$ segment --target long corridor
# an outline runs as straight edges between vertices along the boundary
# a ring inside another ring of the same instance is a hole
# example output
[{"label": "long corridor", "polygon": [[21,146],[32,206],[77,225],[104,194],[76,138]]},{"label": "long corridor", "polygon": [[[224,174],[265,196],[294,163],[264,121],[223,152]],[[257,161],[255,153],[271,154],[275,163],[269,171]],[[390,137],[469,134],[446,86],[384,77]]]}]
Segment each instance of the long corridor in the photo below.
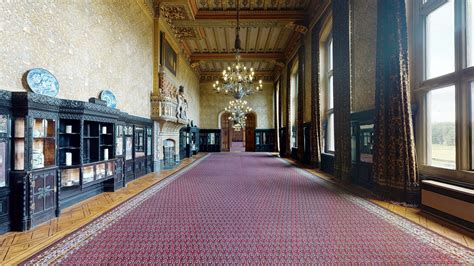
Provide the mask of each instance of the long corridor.
[{"label": "long corridor", "polygon": [[280,159],[264,153],[221,153],[208,155],[194,164],[150,188],[30,258],[26,263],[78,263],[89,264],[150,263],[154,264],[209,263],[283,264],[310,263],[443,263],[474,263],[473,252],[361,198],[344,191],[333,185]]}]

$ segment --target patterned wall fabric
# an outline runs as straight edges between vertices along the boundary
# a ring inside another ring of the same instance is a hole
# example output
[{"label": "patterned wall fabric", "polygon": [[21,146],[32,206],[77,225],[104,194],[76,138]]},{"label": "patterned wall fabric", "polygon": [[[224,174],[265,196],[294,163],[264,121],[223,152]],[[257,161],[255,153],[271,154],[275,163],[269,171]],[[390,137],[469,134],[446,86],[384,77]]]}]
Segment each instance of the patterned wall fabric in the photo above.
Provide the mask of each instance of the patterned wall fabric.
[{"label": "patterned wall fabric", "polygon": [[351,163],[351,139],[350,118],[351,102],[350,79],[350,55],[349,12],[349,0],[333,0],[332,6],[333,14],[333,33],[334,51],[333,55],[334,67],[334,120],[335,142],[335,176],[340,179],[346,181],[350,181]]},{"label": "patterned wall fabric", "polygon": [[418,178],[415,154],[415,147],[410,102],[408,72],[408,54],[405,0],[378,0],[378,7],[377,40],[376,99],[375,139],[374,148],[374,179],[379,193],[394,200],[410,202],[415,201],[418,188]]},{"label": "patterned wall fabric", "polygon": [[304,119],[304,102],[305,98],[304,87],[304,78],[305,56],[305,52],[304,39],[302,38],[301,42],[302,44],[299,49],[298,54],[298,98],[297,123],[298,129],[297,127],[298,156],[298,160],[302,160],[304,156],[304,133],[303,129]]},{"label": "patterned wall fabric", "polygon": [[311,130],[310,139],[311,159],[310,157],[311,164],[317,167],[320,167],[321,155],[321,129],[320,106],[319,67],[319,43],[320,39],[319,36],[321,28],[319,22],[318,25],[314,27],[311,33],[312,34],[311,39],[311,90]]}]

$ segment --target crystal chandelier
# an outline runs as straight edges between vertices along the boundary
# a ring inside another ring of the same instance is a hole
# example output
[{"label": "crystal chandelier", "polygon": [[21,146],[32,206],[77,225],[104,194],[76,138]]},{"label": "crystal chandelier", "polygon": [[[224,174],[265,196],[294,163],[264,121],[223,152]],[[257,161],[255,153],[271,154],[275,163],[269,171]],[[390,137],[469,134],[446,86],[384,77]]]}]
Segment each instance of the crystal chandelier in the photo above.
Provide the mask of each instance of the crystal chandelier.
[{"label": "crystal chandelier", "polygon": [[236,100],[233,100],[229,102],[229,106],[225,108],[225,111],[230,112],[231,116],[229,116],[229,120],[233,121],[233,127],[236,129],[240,129],[246,126],[246,118],[247,120],[246,114],[252,111],[251,107],[247,106],[247,101],[239,99]]},{"label": "crystal chandelier", "polygon": [[213,85],[213,87],[218,93],[222,92],[226,94],[232,94],[235,99],[241,99],[245,96],[250,95],[259,91],[263,89],[262,80],[259,80],[258,84],[254,84],[255,73],[253,68],[248,68],[241,63],[240,64],[240,59],[241,41],[239,35],[240,29],[239,4],[239,0],[237,0],[236,6],[237,12],[237,16],[236,37],[235,41],[236,59],[236,63],[231,67],[229,66],[226,71],[225,68],[222,73],[222,80],[221,84],[218,79]]}]

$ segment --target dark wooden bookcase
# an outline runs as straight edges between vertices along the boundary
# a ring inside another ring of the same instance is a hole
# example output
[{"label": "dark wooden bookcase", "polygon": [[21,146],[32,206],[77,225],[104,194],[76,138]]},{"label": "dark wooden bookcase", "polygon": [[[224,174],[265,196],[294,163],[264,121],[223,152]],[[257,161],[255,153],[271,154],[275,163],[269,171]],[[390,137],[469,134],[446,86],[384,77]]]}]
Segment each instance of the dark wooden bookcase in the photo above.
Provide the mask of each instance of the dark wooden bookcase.
[{"label": "dark wooden bookcase", "polygon": [[134,179],[153,171],[153,122],[149,119],[132,116],[118,110],[96,103],[60,99],[26,92],[0,92],[0,231],[17,230],[27,230],[60,214],[61,209],[104,191],[115,191],[125,185],[126,173]]},{"label": "dark wooden bookcase", "polygon": [[271,152],[275,150],[275,142],[276,138],[275,133],[275,129],[255,129],[255,137],[256,151],[259,152]]},{"label": "dark wooden bookcase", "polygon": [[10,230],[10,186],[9,175],[11,168],[10,164],[12,132],[11,115],[11,92],[0,91],[0,234]]},{"label": "dark wooden bookcase", "polygon": [[206,152],[220,152],[221,150],[221,130],[219,129],[200,129],[199,132],[199,151]]},{"label": "dark wooden bookcase", "polygon": [[12,92],[12,112],[14,121],[13,132],[14,141],[12,159],[12,169],[10,176],[12,187],[12,197],[11,201],[12,215],[12,229],[17,230],[25,230],[59,215],[58,196],[58,165],[57,154],[58,130],[60,99],[45,96],[32,93],[20,92]]}]

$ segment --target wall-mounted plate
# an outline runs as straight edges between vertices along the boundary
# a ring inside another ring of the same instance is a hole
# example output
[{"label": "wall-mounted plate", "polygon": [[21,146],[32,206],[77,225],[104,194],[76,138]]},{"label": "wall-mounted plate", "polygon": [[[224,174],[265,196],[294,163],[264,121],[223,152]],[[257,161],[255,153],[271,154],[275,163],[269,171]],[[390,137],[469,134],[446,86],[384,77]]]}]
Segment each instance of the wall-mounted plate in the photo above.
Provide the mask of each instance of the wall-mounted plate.
[{"label": "wall-mounted plate", "polygon": [[27,83],[30,89],[35,93],[53,97],[56,97],[59,91],[59,84],[56,78],[50,72],[45,69],[39,68],[35,68],[28,71],[27,78]]},{"label": "wall-mounted plate", "polygon": [[103,90],[100,94],[100,99],[104,101],[106,101],[108,107],[115,108],[116,108],[116,97],[113,92],[112,92],[109,90]]}]

